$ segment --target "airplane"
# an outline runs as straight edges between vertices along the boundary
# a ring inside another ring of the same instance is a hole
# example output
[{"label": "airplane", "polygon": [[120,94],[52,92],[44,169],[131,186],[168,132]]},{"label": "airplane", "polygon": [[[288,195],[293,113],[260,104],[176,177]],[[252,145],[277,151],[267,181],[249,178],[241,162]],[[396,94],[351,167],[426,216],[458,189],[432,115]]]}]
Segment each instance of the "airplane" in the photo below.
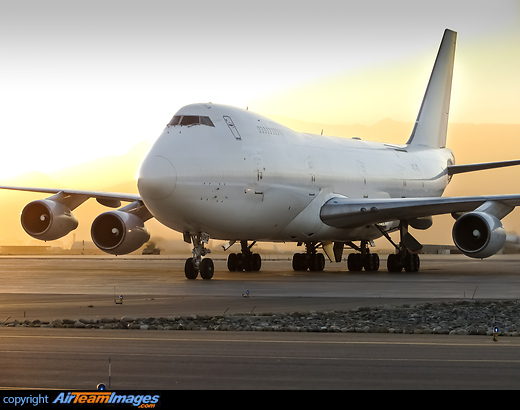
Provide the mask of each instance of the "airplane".
[{"label": "airplane", "polygon": [[[451,89],[457,33],[446,28],[414,127],[405,144],[393,144],[296,132],[268,118],[243,109],[211,103],[191,104],[180,109],[169,122],[140,165],[137,177],[139,195],[62,189],[1,186],[0,188],[54,194],[46,199],[30,202],[21,212],[21,225],[32,238],[48,241],[63,237],[79,225],[72,211],[91,197],[103,205],[118,209],[102,213],[92,222],[91,235],[94,243],[108,254],[123,255],[137,250],[151,238],[144,223],[152,218],[183,235],[184,240],[192,245],[192,256],[185,261],[185,277],[211,279],[214,274],[214,265],[206,246],[210,239],[223,240],[225,251],[238,242],[241,251],[228,254],[227,265],[229,271],[260,271],[262,258],[251,250],[256,242],[293,242],[305,247],[305,251],[293,254],[292,267],[295,271],[322,271],[325,266],[325,254],[330,262],[341,263],[345,246],[353,250],[347,257],[347,269],[353,271],[377,271],[380,266],[379,255],[370,249],[375,239],[385,236],[396,249],[386,260],[389,272],[417,272],[420,267],[419,253],[422,246],[410,233],[410,228],[424,230],[432,227],[432,215],[450,214],[455,218],[452,233],[454,243],[462,253],[473,258],[486,258],[498,252],[506,241],[506,232],[500,220],[520,204],[520,195],[449,197],[442,196],[452,177],[457,174],[520,164],[520,160],[461,165],[456,165],[453,153],[446,145]],[[390,234],[399,231],[399,242],[393,242]]]}]

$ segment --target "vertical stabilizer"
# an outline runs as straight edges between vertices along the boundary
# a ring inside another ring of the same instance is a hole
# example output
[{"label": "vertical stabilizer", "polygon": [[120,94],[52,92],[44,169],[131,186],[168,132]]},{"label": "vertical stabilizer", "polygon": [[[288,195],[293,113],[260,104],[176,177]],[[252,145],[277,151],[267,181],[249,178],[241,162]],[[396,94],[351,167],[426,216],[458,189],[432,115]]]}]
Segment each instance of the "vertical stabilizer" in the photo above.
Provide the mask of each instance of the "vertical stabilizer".
[{"label": "vertical stabilizer", "polygon": [[421,106],[419,113],[412,132],[407,144],[414,146],[425,146],[433,148],[444,148],[446,144],[446,139],[450,101],[455,49],[457,33],[446,28],[431,75]]}]

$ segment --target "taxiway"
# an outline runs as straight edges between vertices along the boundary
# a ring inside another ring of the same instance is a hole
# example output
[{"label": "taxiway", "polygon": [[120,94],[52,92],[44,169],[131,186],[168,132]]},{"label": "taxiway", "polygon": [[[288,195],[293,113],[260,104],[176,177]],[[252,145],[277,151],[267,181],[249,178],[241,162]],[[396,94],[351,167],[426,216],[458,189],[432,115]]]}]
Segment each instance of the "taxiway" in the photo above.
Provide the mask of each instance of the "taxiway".
[{"label": "taxiway", "polygon": [[[476,336],[309,333],[178,331],[17,328],[0,327],[0,348],[3,364],[0,373],[0,386],[7,388],[93,389],[100,382],[108,383],[108,360],[111,359],[111,382],[114,389],[451,389],[518,388],[520,378],[517,356],[520,339],[509,337],[494,343],[490,337]],[[347,309],[365,306],[460,299],[518,299],[520,295],[520,256],[505,255],[477,261],[460,256],[423,256],[420,273],[354,273],[345,271],[344,265],[329,264],[324,272],[292,272],[289,261],[264,261],[261,273],[227,272],[224,261],[216,261],[216,273],[211,281],[185,279],[183,271],[184,261],[165,257],[0,257],[0,320],[45,320],[133,316],[150,317],[198,314],[224,314]],[[122,294],[123,304],[114,303]]]}]

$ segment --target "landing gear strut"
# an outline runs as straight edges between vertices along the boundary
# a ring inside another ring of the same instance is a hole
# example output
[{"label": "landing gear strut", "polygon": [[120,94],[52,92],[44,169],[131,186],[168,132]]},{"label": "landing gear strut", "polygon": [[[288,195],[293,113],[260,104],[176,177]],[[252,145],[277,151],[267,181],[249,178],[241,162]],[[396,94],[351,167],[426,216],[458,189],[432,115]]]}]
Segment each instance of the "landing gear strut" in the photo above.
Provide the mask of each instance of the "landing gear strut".
[{"label": "landing gear strut", "polygon": [[259,271],[261,268],[261,257],[258,253],[254,253],[251,251],[251,247],[256,244],[256,241],[249,245],[244,239],[241,243],[241,253],[232,253],[228,256],[227,265],[229,271]]},{"label": "landing gear strut", "polygon": [[292,267],[294,271],[306,271],[307,269],[311,271],[323,271],[325,264],[325,258],[323,254],[315,252],[320,244],[313,242],[305,242],[306,249],[306,253],[297,253],[293,255]]},{"label": "landing gear strut", "polygon": [[213,277],[214,269],[214,265],[212,259],[208,258],[201,258],[212,251],[203,246],[209,242],[209,235],[204,233],[186,234],[185,232],[185,242],[188,237],[193,245],[192,253],[193,257],[187,259],[185,265],[185,276],[189,279],[196,279],[200,271],[202,279],[210,279]]}]

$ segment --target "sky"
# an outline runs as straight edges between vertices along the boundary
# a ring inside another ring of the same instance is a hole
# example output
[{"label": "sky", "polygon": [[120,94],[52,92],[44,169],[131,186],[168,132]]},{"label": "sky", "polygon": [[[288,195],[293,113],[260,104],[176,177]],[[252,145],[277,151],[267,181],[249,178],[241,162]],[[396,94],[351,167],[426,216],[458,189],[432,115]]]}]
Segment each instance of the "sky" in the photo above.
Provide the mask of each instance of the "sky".
[{"label": "sky", "polygon": [[458,37],[450,120],[454,122],[511,124],[520,123],[520,1],[502,0],[425,0],[312,1],[266,0],[259,2],[239,0],[208,1],[120,0],[0,0],[0,132],[2,156],[0,163],[0,180],[31,171],[52,172],[102,156],[121,155],[143,140],[153,143],[174,113],[184,105],[197,102],[212,102],[237,106],[268,115],[279,115],[304,121],[337,124],[371,124],[386,118],[410,122],[415,120],[440,41],[445,27],[458,32]]}]

